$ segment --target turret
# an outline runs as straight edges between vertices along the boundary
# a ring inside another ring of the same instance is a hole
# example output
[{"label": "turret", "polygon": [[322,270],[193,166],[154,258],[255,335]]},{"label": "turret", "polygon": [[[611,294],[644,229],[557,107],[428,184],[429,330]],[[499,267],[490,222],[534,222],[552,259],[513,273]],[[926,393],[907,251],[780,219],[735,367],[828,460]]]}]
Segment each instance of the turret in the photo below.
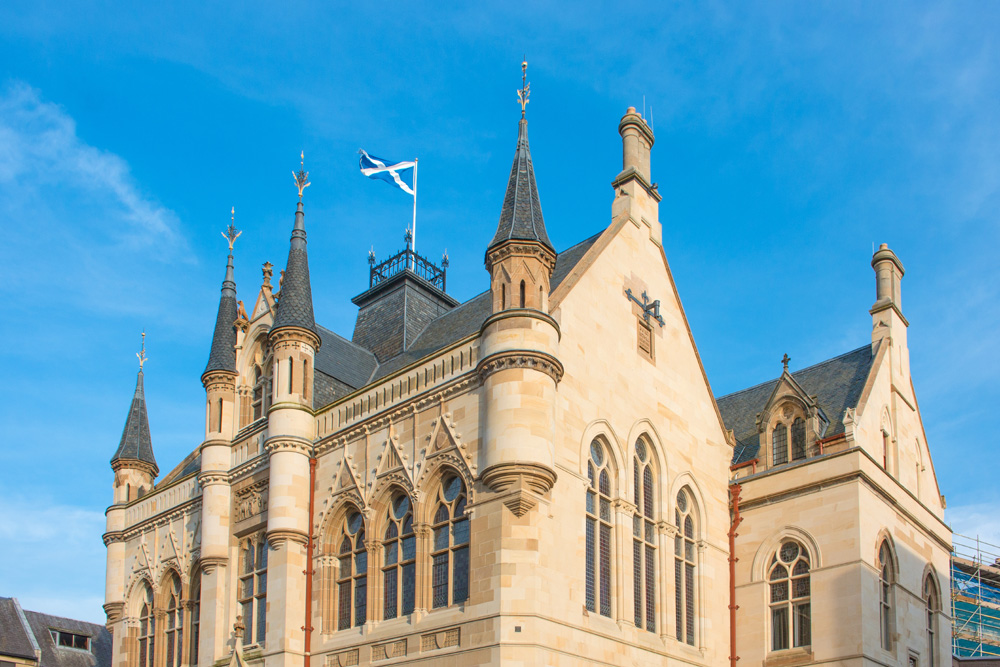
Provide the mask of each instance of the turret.
[{"label": "turret", "polygon": [[489,408],[485,417],[483,482],[502,496],[504,504],[517,516],[522,516],[549,492],[556,479],[553,451],[556,385],[563,372],[558,357],[559,326],[548,313],[549,283],[556,256],[545,229],[528,142],[525,109],[528,99],[528,86],[525,79],[526,63],[522,63],[522,89],[518,92],[522,107],[515,155],[496,233],[486,253],[486,268],[490,272],[493,312],[483,325],[481,341],[482,358],[478,366]]}]

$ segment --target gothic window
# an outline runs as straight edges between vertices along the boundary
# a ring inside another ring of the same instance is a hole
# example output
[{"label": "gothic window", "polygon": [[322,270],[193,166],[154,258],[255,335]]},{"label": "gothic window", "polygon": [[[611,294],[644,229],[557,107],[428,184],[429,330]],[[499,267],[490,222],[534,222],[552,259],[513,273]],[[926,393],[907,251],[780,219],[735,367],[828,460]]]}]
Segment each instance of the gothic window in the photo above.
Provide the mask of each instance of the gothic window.
[{"label": "gothic window", "polygon": [[792,460],[798,460],[806,458],[806,435],[805,420],[798,416],[793,422],[791,429],[792,441]]},{"label": "gothic window", "polygon": [[247,643],[263,644],[265,639],[266,625],[266,603],[268,547],[263,532],[252,537],[244,539],[241,544],[241,554],[239,592],[239,598]]},{"label": "gothic window", "polygon": [[772,433],[772,447],[773,465],[775,466],[787,463],[788,459],[788,431],[787,426],[782,423],[778,423],[775,427]]},{"label": "gothic window", "polygon": [[882,467],[888,472],[889,441],[889,435],[887,431],[882,431]]},{"label": "gothic window", "polygon": [[686,488],[679,492],[676,499],[675,518],[677,533],[675,537],[675,602],[676,616],[675,629],[677,639],[693,646],[695,642],[695,609],[696,561],[694,519],[694,502]]},{"label": "gothic window", "polygon": [[337,575],[337,625],[338,631],[352,627],[352,616],[354,626],[362,626],[366,620],[367,604],[367,580],[368,558],[365,542],[365,529],[362,515],[356,511],[350,511],[341,530]]},{"label": "gothic window", "polygon": [[463,602],[469,598],[469,555],[470,527],[468,518],[464,515],[467,501],[464,482],[457,474],[447,474],[438,493],[438,505],[433,521],[432,580],[432,607],[437,608]]},{"label": "gothic window", "polygon": [[526,294],[526,289],[525,282],[523,279],[520,284],[520,307],[525,309],[526,304],[525,300]]},{"label": "gothic window", "polygon": [[611,563],[612,541],[611,492],[611,480],[608,457],[604,447],[597,439],[591,443],[588,467],[589,485],[586,494],[586,608],[593,612],[599,611],[602,616],[611,617]]},{"label": "gothic window", "polygon": [[884,650],[891,651],[893,647],[894,611],[893,598],[893,586],[895,582],[895,573],[893,565],[891,551],[887,541],[883,541],[879,550],[879,589],[880,611],[880,629],[881,645]]},{"label": "gothic window", "polygon": [[656,632],[656,532],[655,491],[651,457],[646,442],[640,438],[636,443],[636,450],[633,462],[636,514],[633,518],[633,570],[634,620],[636,627],[643,628],[651,632]]},{"label": "gothic window", "polygon": [[253,420],[255,421],[263,416],[263,401],[265,389],[265,383],[261,367],[255,364],[253,373],[254,377],[253,399],[252,402]]},{"label": "gothic window", "polygon": [[805,647],[811,645],[811,600],[809,555],[801,545],[794,541],[784,541],[772,557],[768,574],[771,627],[771,649],[775,651],[792,648]]},{"label": "gothic window", "polygon": [[155,619],[153,615],[153,606],[152,593],[148,586],[144,586],[143,602],[140,610],[139,619],[138,649],[139,653],[138,667],[152,667],[155,647]]},{"label": "gothic window", "polygon": [[927,667],[936,667],[937,663],[937,612],[940,608],[939,598],[936,585],[932,575],[928,574],[924,581],[923,592],[923,596],[925,604],[925,614],[928,658],[927,663]]},{"label": "gothic window", "polygon": [[195,576],[195,583],[192,594],[192,602],[190,618],[190,640],[191,644],[190,653],[190,665],[198,665],[198,646],[200,638],[200,616],[201,574],[199,571]]},{"label": "gothic window", "polygon": [[176,575],[171,578],[169,586],[169,596],[165,620],[166,626],[164,636],[165,641],[166,667],[180,667],[182,660],[183,632],[183,610],[181,606],[181,584],[179,579]]},{"label": "gothic window", "polygon": [[387,519],[387,526],[383,540],[384,563],[382,568],[384,596],[383,616],[386,620],[413,613],[415,602],[415,566],[416,542],[413,526],[413,518],[410,500],[406,493],[398,492],[393,496]]}]

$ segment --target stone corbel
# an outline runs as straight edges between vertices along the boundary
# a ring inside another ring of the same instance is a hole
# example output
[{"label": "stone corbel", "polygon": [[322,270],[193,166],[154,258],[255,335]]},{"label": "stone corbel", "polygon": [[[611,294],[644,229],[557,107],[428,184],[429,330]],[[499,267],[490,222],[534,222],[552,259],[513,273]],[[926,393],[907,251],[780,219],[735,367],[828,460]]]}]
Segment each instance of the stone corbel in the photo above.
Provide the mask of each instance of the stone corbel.
[{"label": "stone corbel", "polygon": [[556,481],[556,473],[545,466],[529,463],[502,463],[490,467],[482,473],[481,480],[494,491],[501,495],[503,504],[517,517],[522,516],[537,505],[538,501],[548,493]]}]

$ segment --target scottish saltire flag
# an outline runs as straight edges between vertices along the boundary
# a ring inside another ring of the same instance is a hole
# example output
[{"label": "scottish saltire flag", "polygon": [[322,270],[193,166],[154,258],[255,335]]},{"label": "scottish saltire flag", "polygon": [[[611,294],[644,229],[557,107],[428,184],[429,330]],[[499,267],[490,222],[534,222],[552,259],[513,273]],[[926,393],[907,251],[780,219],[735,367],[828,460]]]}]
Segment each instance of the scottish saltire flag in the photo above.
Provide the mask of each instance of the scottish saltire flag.
[{"label": "scottish saltire flag", "polygon": [[407,193],[415,196],[413,171],[416,163],[412,161],[395,162],[372,156],[360,149],[360,167],[362,174],[371,179],[379,179],[397,187]]}]

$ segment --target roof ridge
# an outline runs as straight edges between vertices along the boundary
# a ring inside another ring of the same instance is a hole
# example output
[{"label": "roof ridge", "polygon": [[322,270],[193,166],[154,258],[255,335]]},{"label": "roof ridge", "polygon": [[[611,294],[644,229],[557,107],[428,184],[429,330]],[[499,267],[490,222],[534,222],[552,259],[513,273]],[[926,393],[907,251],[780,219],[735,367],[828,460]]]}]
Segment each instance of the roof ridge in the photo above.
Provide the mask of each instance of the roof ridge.
[{"label": "roof ridge", "polygon": [[[836,356],[816,363],[789,374],[794,378],[799,374],[819,367],[859,352],[863,349],[872,347],[867,344]],[[764,381],[746,388],[732,392],[716,398],[717,401],[757,389],[781,379],[780,374],[778,377]]]}]

